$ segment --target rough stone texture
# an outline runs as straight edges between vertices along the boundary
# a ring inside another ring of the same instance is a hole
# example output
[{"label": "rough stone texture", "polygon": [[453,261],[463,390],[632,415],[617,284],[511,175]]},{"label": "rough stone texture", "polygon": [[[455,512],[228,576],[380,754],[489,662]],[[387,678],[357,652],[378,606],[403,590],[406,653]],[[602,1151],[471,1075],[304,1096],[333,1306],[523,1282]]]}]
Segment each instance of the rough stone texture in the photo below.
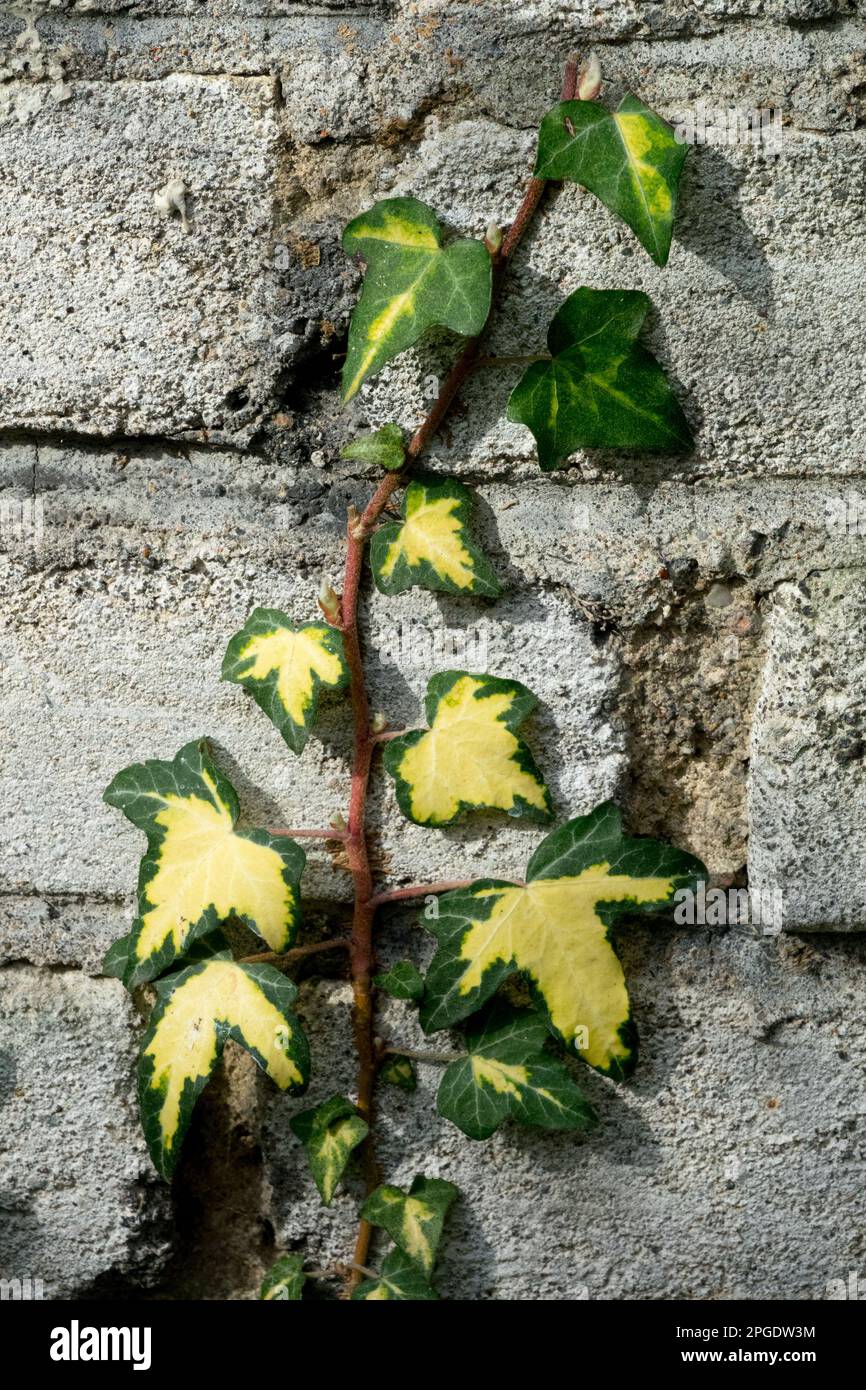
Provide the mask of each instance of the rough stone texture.
[{"label": "rough stone texture", "polygon": [[[441,1066],[422,1065],[415,1095],[382,1087],[381,1154],[389,1179],[406,1185],[417,1171],[453,1180],[465,1195],[450,1218],[438,1280],[448,1295],[465,1299],[820,1299],[862,1261],[862,1022],[864,1018],[864,940],[827,940],[807,946],[788,937],[760,940],[744,930],[679,932],[631,927],[618,933],[642,1044],[642,1058],[632,1083],[621,1088],[581,1069],[580,1080],[601,1117],[599,1129],[583,1141],[505,1127],[484,1144],[473,1143],[434,1112]],[[353,1237],[358,1180],[323,1211],[288,1126],[285,1104],[273,1103],[263,1137],[272,1168],[277,1241],[306,1246],[317,1265],[342,1258]],[[347,1039],[349,991],[346,985],[306,986],[301,1007],[323,1057],[313,1093],[318,1100],[351,1085],[352,1068]],[[426,1043],[415,1032],[409,1006],[388,1005],[382,1031],[407,1045],[448,1048],[453,1040],[441,1033]],[[418,947],[408,931],[396,938],[396,952]]]},{"label": "rough stone texture", "polygon": [[[346,1257],[351,1204],[321,1211],[287,1132],[287,1113],[236,1059],[202,1104],[179,1180],[172,1260],[128,1104],[136,1018],[115,984],[90,977],[130,917],[140,837],[98,798],[116,769],[136,757],[170,757],[186,738],[210,733],[250,823],[319,825],[344,803],[348,751],[343,707],[331,701],[303,758],[295,759],[240,689],[217,682],[224,643],[255,603],[309,616],[321,575],[340,576],[346,507],[369,497],[374,474],[338,459],[350,432],[389,419],[417,425],[455,351],[445,334],[392,365],[343,412],[335,388],[359,274],[339,249],[341,224],[379,196],[415,193],[464,234],[513,216],[565,53],[596,47],[613,97],[629,86],[669,118],[771,107],[782,114],[777,144],[697,144],[689,159],[670,267],[658,272],[620,223],[573,186],[550,198],[510,277],[490,348],[503,354],[538,347],[558,301],[579,284],[644,288],[655,301],[647,339],[676,382],[699,442],[688,459],[577,454],[570,470],[541,478],[525,431],[501,418],[513,373],[479,373],[433,451],[431,464],[477,486],[479,532],[507,588],[495,606],[419,594],[363,602],[373,700],[396,725],[417,722],[429,673],[459,663],[524,678],[542,700],[527,732],[563,817],[616,794],[634,830],[667,835],[704,857],[717,883],[781,891],[788,936],[643,928],[622,933],[645,1059],[628,1089],[587,1079],[605,1125],[585,1144],[506,1131],[481,1148],[434,1121],[429,1068],[418,1097],[385,1095],[383,1159],[390,1178],[440,1170],[475,1193],[455,1214],[440,1283],[462,1297],[819,1297],[861,1257],[862,1185],[856,1074],[866,916],[862,669],[866,495],[862,361],[866,43],[858,0],[546,0],[304,4],[296,0],[39,0],[29,19],[0,6],[0,236],[7,287],[0,310],[0,708],[2,712],[0,946],[12,1052],[32,1074],[5,1156],[17,1203],[2,1264],[75,1294],[140,1287],[146,1273],[166,1296],[250,1296],[275,1244],[301,1243],[318,1260]],[[406,826],[378,776],[370,807],[376,873],[382,882],[520,871],[540,832],[484,816],[437,835]],[[345,981],[336,977],[302,991],[318,1068],[312,1098],[353,1088]],[[346,873],[314,845],[306,881],[315,932],[342,919]],[[154,201],[172,179],[185,184],[189,232]],[[386,930],[387,950],[405,954],[427,939],[401,919]],[[389,1005],[381,1029],[408,1038],[409,1011]],[[245,1199],[231,1201],[236,1164]]]},{"label": "rough stone texture", "polygon": [[866,909],[866,804],[863,775],[864,669],[864,622],[866,590],[859,574],[814,574],[799,585],[784,585],[777,591],[770,620],[770,636],[753,729],[749,797],[750,843],[750,883],[765,890],[776,884],[783,886],[788,929],[808,928],[818,920],[835,928],[862,928]]},{"label": "rough stone texture", "polygon": [[132,1066],[139,1028],[134,1008],[117,981],[90,979],[74,971],[40,969],[24,964],[0,968],[0,1081],[3,1121],[0,1145],[0,1188],[4,1219],[0,1233],[0,1269],[4,1278],[42,1279],[45,1298],[83,1297],[117,1274],[146,1287],[157,1276],[167,1252],[167,1195],[156,1179],[146,1154],[131,1095]]}]

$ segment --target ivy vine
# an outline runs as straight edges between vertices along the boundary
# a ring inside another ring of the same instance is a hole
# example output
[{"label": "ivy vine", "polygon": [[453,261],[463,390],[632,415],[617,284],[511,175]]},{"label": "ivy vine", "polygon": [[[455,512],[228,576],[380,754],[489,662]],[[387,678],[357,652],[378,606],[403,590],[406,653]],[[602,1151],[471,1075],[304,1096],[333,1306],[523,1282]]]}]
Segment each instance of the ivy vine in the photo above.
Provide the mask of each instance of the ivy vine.
[{"label": "ivy vine", "polygon": [[[480,353],[504,274],[551,180],[579,183],[624,221],[659,267],[667,262],[685,153],[668,125],[630,94],[610,113],[598,101],[602,81],[596,60],[567,64],[560,103],[541,121],[535,170],[508,232],[491,225],[483,241],[448,239],[434,211],[411,196],[383,200],[348,224],[342,245],[366,265],[362,290],[351,321],[343,379],[343,400],[433,326],[444,326],[467,339],[431,410],[408,441],[394,423],[348,442],[342,456],[381,466],[385,474],[362,513],[350,509],[342,592],[324,583],[318,597],[323,617],[300,620],[273,608],[257,608],[227,644],[222,676],[247,688],[295,756],[303,754],[322,698],[348,698],[354,732],[348,811],[320,830],[238,829],[239,799],[202,739],[188,744],[171,760],[139,763],[117,774],[104,797],[146,835],[133,930],[110,948],[104,968],[131,988],[150,984],[155,998],[138,1065],[144,1135],[158,1172],[170,1179],[196,1102],[230,1037],[247,1050],[281,1090],[300,1095],[310,1079],[310,1049],[292,1007],[297,989],[285,972],[295,961],[319,951],[346,951],[351,975],[357,1084],[353,1099],[338,1095],[290,1120],[324,1204],[329,1204],[353,1156],[359,1157],[366,1187],[355,1245],[343,1268],[347,1296],[359,1300],[430,1300],[439,1239],[458,1190],[438,1177],[419,1174],[406,1191],[382,1181],[375,1145],[376,1082],[415,1090],[417,1064],[442,1066],[437,1111],[472,1140],[485,1140],[506,1120],[553,1130],[586,1130],[596,1119],[568,1060],[571,1056],[620,1081],[634,1068],[636,1040],[624,975],[609,934],[620,914],[661,910],[706,876],[697,858],[659,842],[624,835],[618,808],[610,802],[550,829],[520,879],[423,884],[389,890],[374,883],[365,829],[368,780],[378,750],[404,816],[421,825],[441,828],[477,808],[551,824],[554,802],[522,730],[536,697],[514,676],[453,670],[430,675],[425,727],[396,733],[369,710],[358,620],[358,598],[368,552],[372,581],[385,596],[416,587],[495,599],[501,584],[473,534],[471,491],[458,481],[418,471],[418,464],[473,370],[492,363]],[[566,299],[549,325],[546,353],[533,353],[508,402],[508,418],[532,431],[542,469],[558,468],[576,449],[684,449],[692,442],[686,418],[662,368],[640,341],[650,301],[639,291],[580,288]],[[305,837],[338,842],[354,885],[351,935],[298,946]],[[375,976],[374,923],[382,906],[438,894],[438,911],[428,923],[438,946],[425,976],[408,959]],[[460,1029],[460,1045],[421,1053],[376,1037],[375,992],[414,1003],[425,1033]],[[301,1300],[307,1275],[302,1254],[290,1251],[275,1264],[262,1285],[262,1299]],[[267,951],[237,960],[222,929],[238,919],[262,939]],[[531,1006],[516,1006],[501,988],[515,974],[527,982]],[[377,1267],[371,1267],[372,1236],[379,1228],[391,1243]],[[400,518],[383,522],[385,507],[403,490]]]}]

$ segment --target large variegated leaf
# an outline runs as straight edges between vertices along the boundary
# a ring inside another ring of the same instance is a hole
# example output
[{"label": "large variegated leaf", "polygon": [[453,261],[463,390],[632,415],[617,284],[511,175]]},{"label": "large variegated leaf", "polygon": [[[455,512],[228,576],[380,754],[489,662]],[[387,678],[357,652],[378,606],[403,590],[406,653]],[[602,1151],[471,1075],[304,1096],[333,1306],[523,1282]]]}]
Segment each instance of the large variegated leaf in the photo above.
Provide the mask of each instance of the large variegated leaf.
[{"label": "large variegated leaf", "polygon": [[466,1034],[467,1056],[451,1063],[443,1075],[437,1095],[438,1112],[458,1126],[470,1139],[487,1139],[508,1115],[523,1124],[558,1130],[586,1130],[596,1122],[596,1115],[562,1062],[547,1050],[551,1035],[543,1019],[531,1010],[517,1009],[496,1000],[491,1007]]},{"label": "large variegated leaf", "polygon": [[481,241],[461,239],[443,247],[440,225],[433,210],[411,197],[383,200],[348,224],[343,235],[343,248],[349,255],[359,255],[367,265],[361,296],[352,317],[342,381],[343,399],[349,401],[365,379],[379,370],[390,359],[416,342],[427,329],[437,324],[469,337],[481,333],[490,307],[492,274],[490,255]]},{"label": "large variegated leaf", "polygon": [[384,1258],[378,1278],[362,1282],[352,1294],[352,1300],[371,1301],[399,1300],[404,1301],[429,1301],[438,1300],[439,1295],[420,1272],[418,1266],[399,1249],[394,1249]]},{"label": "large variegated leaf", "polygon": [[223,662],[221,678],[243,685],[273,722],[292,751],[299,754],[303,751],[315,718],[321,688],[337,690],[347,686],[349,679],[341,632],[323,621],[296,625],[279,609],[256,608],[244,626],[230,641]]},{"label": "large variegated leaf", "polygon": [[343,447],[341,451],[341,458],[375,464],[389,471],[399,471],[403,467],[405,460],[405,444],[402,430],[395,423],[388,423],[377,430],[360,435]]},{"label": "large variegated leaf", "polygon": [[512,815],[544,821],[551,815],[550,795],[526,745],[517,735],[517,729],[536,706],[535,696],[519,682],[449,670],[430,679],[425,708],[430,729],[411,731],[387,744],[383,763],[395,780],[398,802],[405,816],[419,824],[447,825],[468,808],[502,809]]},{"label": "large variegated leaf", "polygon": [[311,1171],[324,1205],[330,1205],[337,1184],[342,1176],[352,1152],[368,1135],[368,1125],[349,1101],[338,1095],[316,1108],[302,1112],[291,1119],[290,1124],[293,1131],[305,1146]]},{"label": "large variegated leaf", "polygon": [[502,590],[487,559],[475,543],[470,533],[471,493],[459,482],[447,479],[421,478],[412,481],[406,490],[402,504],[403,522],[383,525],[375,534],[371,546],[371,563],[375,582],[380,591],[389,594],[400,593],[414,586],[457,594],[474,594],[495,598]]},{"label": "large variegated leaf", "polygon": [[625,96],[612,114],[594,101],[571,101],[560,103],[542,120],[535,173],[540,178],[573,181],[593,192],[605,205],[628,224],[656,263],[664,267],[668,258],[675,215],[679,180],[689,146],[678,142],[671,127],[630,93]]},{"label": "large variegated leaf", "polygon": [[281,1256],[267,1273],[261,1285],[260,1298],[265,1301],[296,1301],[301,1300],[306,1277],[303,1270],[303,1254],[292,1252]]},{"label": "large variegated leaf", "polygon": [[218,771],[202,739],[185,745],[171,762],[155,761],[132,765],[116,775],[103,797],[147,834],[147,847],[139,872],[137,917],[130,938],[124,981],[130,985],[155,978],[193,943],[232,916],[243,920],[276,951],[285,951],[294,938],[300,921],[299,881],[305,862],[305,853],[289,838],[262,830],[236,831],[239,806],[234,788]]},{"label": "large variegated leaf", "polygon": [[212,960],[193,965],[156,983],[157,1001],[142,1046],[139,1067],[139,1096],[144,1134],[156,1169],[166,1178],[172,1175],[196,1100],[209,1079],[229,1037],[246,1049],[281,1089],[295,1092],[304,1089],[309,1079],[309,1052],[306,1037],[289,1007],[298,992],[292,982],[268,965],[243,965],[223,960]]},{"label": "large variegated leaf", "polygon": [[450,1207],[458,1195],[457,1186],[445,1180],[418,1175],[414,1179],[408,1193],[396,1186],[382,1185],[365,1200],[361,1213],[364,1219],[385,1229],[399,1248],[428,1277],[432,1272],[445,1218]]},{"label": "large variegated leaf", "polygon": [[620,813],[612,803],[605,803],[587,816],[576,818],[547,836],[529,862],[526,885],[517,887],[497,880],[483,880],[439,898],[439,917],[428,924],[440,945],[428,971],[420,1020],[426,1031],[445,1028],[475,1011],[509,975],[521,971],[529,980],[555,1034],[599,1071],[621,1079],[634,1067],[636,1039],[622,967],[609,940],[612,923],[621,913],[659,909],[670,904],[677,889],[695,887],[706,871],[695,857],[652,839],[623,837]]},{"label": "large variegated leaf", "polygon": [[550,471],[578,449],[606,448],[681,451],[692,446],[691,430],[658,361],[636,341],[651,303],[643,292],[598,290],[583,287],[568,297],[550,324],[548,339],[552,359],[532,362],[511,394],[507,411],[509,420],[527,425],[536,439],[541,468]]}]

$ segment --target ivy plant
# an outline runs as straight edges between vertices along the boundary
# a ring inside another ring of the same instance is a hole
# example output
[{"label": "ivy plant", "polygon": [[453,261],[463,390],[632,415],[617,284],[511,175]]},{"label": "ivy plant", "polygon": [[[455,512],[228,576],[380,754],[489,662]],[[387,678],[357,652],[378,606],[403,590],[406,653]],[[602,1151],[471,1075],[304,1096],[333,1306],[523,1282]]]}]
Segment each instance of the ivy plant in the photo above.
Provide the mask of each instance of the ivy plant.
[{"label": "ivy plant", "polygon": [[[406,1189],[383,1181],[376,1155],[376,1085],[416,1090],[418,1065],[442,1067],[437,1112],[474,1142],[486,1139],[508,1121],[551,1131],[587,1131],[597,1119],[580,1085],[581,1064],[622,1082],[636,1065],[636,1035],[624,973],[610,935],[620,916],[664,910],[681,888],[696,888],[706,871],[695,857],[661,842],[627,836],[612,802],[564,819],[533,756],[530,717],[537,701],[519,672],[431,671],[423,727],[395,732],[368,705],[357,601],[364,576],[385,597],[414,587],[495,601],[503,586],[475,533],[471,489],[418,466],[472,371],[497,361],[481,354],[496,292],[551,180],[577,182],[623,221],[659,267],[668,261],[681,171],[687,152],[663,121],[630,93],[610,112],[598,101],[601,78],[595,59],[580,67],[568,60],[561,100],[541,123],[534,174],[507,234],[491,224],[483,240],[453,239],[432,209],[413,197],[387,198],[353,219],[344,231],[343,248],[364,265],[362,289],[349,329],[342,395],[349,402],[369,378],[436,326],[466,340],[432,407],[410,440],[394,422],[346,442],[342,456],[382,469],[383,477],[362,513],[349,509],[343,590],[322,584],[317,615],[257,607],[227,643],[221,675],[249,691],[295,757],[304,755],[322,698],[344,701],[354,732],[347,809],[327,827],[292,830],[238,829],[239,799],[204,738],[187,743],[171,760],[138,763],[117,774],[104,796],[145,835],[133,929],[108,952],[104,970],[135,990],[145,985],[153,1011],[140,1048],[139,1089],[142,1123],[153,1162],[166,1179],[174,1173],[195,1104],[230,1038],[248,1051],[279,1089],[300,1095],[311,1077],[310,1049],[295,1014],[291,967],[319,950],[345,950],[354,994],[355,1092],[294,1113],[290,1122],[325,1206],[357,1162],[364,1184],[355,1249],[341,1269],[346,1295],[357,1301],[437,1299],[434,1264],[458,1189],[435,1173],[416,1175]],[[682,450],[691,444],[689,426],[673,385],[641,339],[651,302],[641,291],[581,286],[567,297],[549,324],[546,354],[530,350],[507,405],[508,418],[533,433],[542,470],[562,467],[577,449]],[[392,887],[375,884],[365,828],[368,783],[378,752],[401,812],[432,833],[480,810],[548,827],[522,877]],[[299,945],[304,838],[335,841],[353,886],[351,933]],[[437,945],[426,975],[409,959],[376,973],[374,925],[388,905],[426,897],[438,907],[424,917]],[[451,1032],[451,1047],[419,1051],[377,1036],[376,997],[380,991],[416,1009],[424,1033]],[[308,1269],[301,1251],[283,1253],[262,1284],[262,1299],[296,1301],[324,1272]],[[262,940],[262,951],[238,959],[223,929],[240,921]],[[399,517],[385,510],[402,491]]]}]

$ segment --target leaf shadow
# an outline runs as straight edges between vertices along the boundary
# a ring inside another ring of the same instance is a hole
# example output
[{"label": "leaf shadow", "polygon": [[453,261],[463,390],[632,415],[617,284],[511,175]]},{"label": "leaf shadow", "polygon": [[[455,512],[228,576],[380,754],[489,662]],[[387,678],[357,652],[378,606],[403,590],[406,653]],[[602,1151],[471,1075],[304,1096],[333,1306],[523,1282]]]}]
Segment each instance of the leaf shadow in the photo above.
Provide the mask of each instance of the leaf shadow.
[{"label": "leaf shadow", "polygon": [[[683,246],[724,277],[739,295],[750,303],[761,316],[771,318],[774,306],[774,285],[773,272],[760,240],[748,225],[742,210],[742,190],[748,174],[729,160],[720,149],[710,144],[695,147],[685,166],[682,181],[682,203],[677,222],[676,236]],[[755,159],[769,161],[772,157],[756,152]]]}]

